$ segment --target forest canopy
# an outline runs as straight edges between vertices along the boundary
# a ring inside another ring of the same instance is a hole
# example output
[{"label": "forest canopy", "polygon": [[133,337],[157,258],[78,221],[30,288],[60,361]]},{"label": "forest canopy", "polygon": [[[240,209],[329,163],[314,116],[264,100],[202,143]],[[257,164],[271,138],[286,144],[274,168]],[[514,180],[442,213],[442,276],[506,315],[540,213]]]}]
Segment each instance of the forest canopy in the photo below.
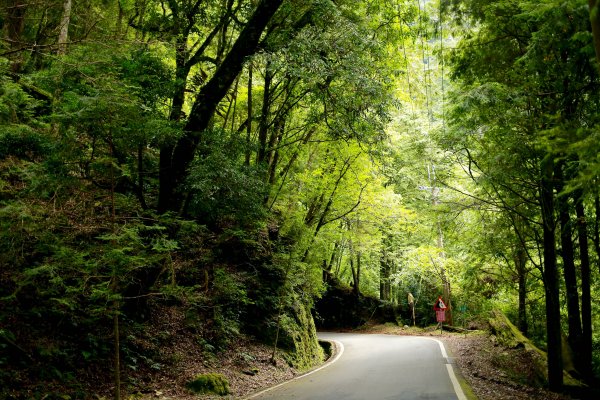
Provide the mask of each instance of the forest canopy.
[{"label": "forest canopy", "polygon": [[[0,397],[52,394],[84,398],[112,387],[115,398],[138,390],[132,371],[168,368],[157,349],[174,339],[151,334],[168,316],[180,315],[181,332],[209,355],[223,350],[247,336],[290,353],[290,363],[302,370],[321,361],[315,327],[365,324],[361,308],[373,307],[397,324],[434,324],[431,303],[441,295],[448,305],[449,323],[466,327],[483,322],[492,308],[502,310],[528,338],[548,353],[548,386],[557,392],[563,389],[563,346],[573,354],[572,376],[592,384],[600,375],[600,311],[593,301],[600,291],[600,99],[599,95],[600,19],[595,0],[393,0],[4,0],[0,12]],[[352,299],[322,310],[334,291]],[[406,294],[415,298],[416,318],[412,321]],[[97,375],[112,384],[95,386]]]}]

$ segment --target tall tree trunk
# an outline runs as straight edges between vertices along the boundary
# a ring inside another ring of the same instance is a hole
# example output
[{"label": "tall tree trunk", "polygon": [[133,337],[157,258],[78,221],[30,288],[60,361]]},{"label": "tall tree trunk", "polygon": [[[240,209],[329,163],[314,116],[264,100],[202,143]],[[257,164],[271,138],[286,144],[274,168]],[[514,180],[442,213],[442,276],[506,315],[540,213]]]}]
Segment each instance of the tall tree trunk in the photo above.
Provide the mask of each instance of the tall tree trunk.
[{"label": "tall tree trunk", "polygon": [[263,99],[260,120],[258,130],[258,146],[256,160],[257,167],[258,166],[265,164],[267,155],[267,141],[270,122],[271,85],[273,77],[273,72],[271,68],[271,62],[267,61],[265,68]]},{"label": "tall tree trunk", "polygon": [[251,154],[252,122],[252,109],[253,75],[253,64],[250,60],[248,67],[247,105],[247,112],[246,139],[245,165],[248,166],[250,165]]},{"label": "tall tree trunk", "polygon": [[554,215],[554,194],[553,179],[554,161],[552,155],[547,155],[541,163],[541,169],[540,200],[543,230],[544,279],[546,310],[547,348],[547,362],[549,389],[555,392],[560,392],[563,387],[563,368],[559,295],[559,283],[556,259],[555,231],[556,227]]},{"label": "tall tree trunk", "polygon": [[590,15],[590,19],[592,31],[594,47],[595,48],[596,58],[599,70],[600,70],[600,9],[597,0],[588,0]]},{"label": "tall tree trunk", "polygon": [[593,240],[595,252],[598,260],[598,268],[600,272],[600,195],[596,194],[594,199],[595,213],[594,229]]},{"label": "tall tree trunk", "polygon": [[63,7],[63,13],[61,21],[59,37],[58,38],[58,46],[57,55],[64,55],[66,54],[68,38],[68,34],[71,16],[72,0],[64,0]]},{"label": "tall tree trunk", "polygon": [[143,162],[144,148],[144,144],[138,144],[138,152],[137,159],[138,169],[137,173],[138,177],[137,187],[138,197],[142,209],[147,210],[147,205],[145,200],[144,183],[144,173],[145,175]]},{"label": "tall tree trunk", "polygon": [[[279,160],[279,151],[274,148],[281,142],[285,132],[285,121],[284,117],[276,119],[271,133],[269,139],[267,146],[268,152],[268,170],[267,181],[271,187],[275,182],[276,172]],[[268,203],[268,196],[266,196],[265,205]]]},{"label": "tall tree trunk", "polygon": [[[353,294],[357,297],[361,296],[360,295],[360,252],[354,252],[354,246],[352,240],[349,241],[350,259],[350,265],[352,274],[353,282]],[[354,258],[356,255],[356,264],[355,266]]]},{"label": "tall tree trunk", "polygon": [[333,266],[335,261],[337,257],[340,246],[340,244],[338,240],[337,239],[334,243],[334,247],[328,264],[327,266],[327,270],[330,274],[333,269]]},{"label": "tall tree trunk", "polygon": [[356,254],[356,272],[354,286],[354,293],[358,298],[360,295],[360,280],[361,276],[362,256],[360,251],[359,250]]},{"label": "tall tree trunk", "polygon": [[[572,237],[572,226],[570,217],[569,196],[560,194],[564,186],[564,179],[563,172],[564,162],[555,164],[555,179],[558,183],[557,188],[559,195],[556,202],[559,215],[560,225],[561,257],[563,261],[563,271],[565,283],[568,318],[568,342],[574,354],[574,359],[577,364],[580,359],[581,355],[582,326],[581,325],[577,279],[574,257],[574,247]],[[580,366],[576,364],[577,370],[581,371]]]},{"label": "tall tree trunk", "polygon": [[527,271],[526,267],[527,255],[525,250],[521,241],[519,240],[517,244],[517,249],[515,253],[515,265],[518,278],[518,322],[517,324],[519,329],[524,335],[528,335],[528,326],[526,309],[527,291]]},{"label": "tall tree trunk", "polygon": [[24,47],[21,38],[25,24],[25,16],[29,2],[25,0],[7,0],[7,14],[5,23],[6,39],[10,47],[10,49],[16,51],[9,55],[11,61],[10,68],[12,72],[17,72],[21,69],[23,62],[23,52],[18,50]]},{"label": "tall tree trunk", "polygon": [[380,257],[380,299],[386,301],[391,301],[391,291],[390,278],[391,270],[390,261],[388,257],[387,253],[384,249]]},{"label": "tall tree trunk", "polygon": [[452,300],[451,283],[445,268],[442,267],[441,271],[443,278],[443,290],[447,308],[446,310],[446,321],[448,325],[453,325],[453,311]]},{"label": "tall tree trunk", "polygon": [[580,190],[574,194],[577,219],[577,227],[580,257],[581,275],[581,290],[582,294],[581,299],[582,327],[582,335],[580,361],[580,371],[585,378],[589,380],[592,376],[592,320],[591,297],[591,271],[589,255],[586,217],[583,202],[583,196]]},{"label": "tall tree trunk", "polygon": [[170,210],[176,211],[180,208],[184,196],[176,191],[188,176],[188,168],[194,158],[196,149],[202,134],[209,125],[211,119],[219,103],[223,98],[240,72],[246,59],[256,51],[261,35],[283,0],[262,0],[258,5],[234,44],[213,76],[200,90],[195,100],[186,126],[184,135],[179,139],[174,147],[169,146],[161,147],[159,185],[159,193],[158,212]]},{"label": "tall tree trunk", "polygon": [[[113,365],[114,393],[114,400],[121,400],[121,370],[120,347],[120,336],[119,313],[120,305],[118,300],[113,300],[113,331],[114,345],[113,349],[114,355]],[[111,290],[116,294],[118,291],[117,277],[115,276],[111,285]]]},{"label": "tall tree trunk", "polygon": [[[119,323],[120,303],[118,296],[119,290],[119,275],[117,269],[113,266],[111,281],[109,285],[114,299],[112,303],[113,319],[114,358],[113,363],[114,395],[114,400],[121,400],[121,369],[120,346],[120,327]],[[113,162],[110,163],[110,180],[111,184],[110,191],[110,201],[111,205],[110,212],[111,227],[114,235],[116,231],[116,218],[115,195],[115,180]],[[109,137],[110,157],[114,158],[114,148],[112,132]],[[116,245],[113,240],[112,245]]]}]

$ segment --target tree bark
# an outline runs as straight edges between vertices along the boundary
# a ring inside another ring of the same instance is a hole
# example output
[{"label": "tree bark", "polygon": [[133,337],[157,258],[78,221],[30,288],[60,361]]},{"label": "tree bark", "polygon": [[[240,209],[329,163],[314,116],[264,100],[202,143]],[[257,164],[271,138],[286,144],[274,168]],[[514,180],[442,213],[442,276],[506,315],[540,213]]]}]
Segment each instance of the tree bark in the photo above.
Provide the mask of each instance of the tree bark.
[{"label": "tree bark", "polygon": [[263,96],[263,100],[259,125],[258,130],[258,146],[256,160],[256,164],[259,166],[266,163],[268,129],[270,124],[269,122],[270,114],[271,92],[271,83],[273,78],[273,74],[270,61],[267,61],[265,68],[265,72]]},{"label": "tree bark", "polygon": [[390,278],[391,270],[390,261],[388,257],[387,253],[384,249],[380,257],[380,299],[386,301],[391,301],[391,291]]},{"label": "tree bark", "polygon": [[[353,243],[351,239],[349,243],[350,253],[350,264],[353,280],[353,293],[356,297],[360,297],[360,266],[361,268],[360,252],[355,253]],[[355,267],[354,259],[356,253],[356,265]]]},{"label": "tree bark", "polygon": [[583,197],[581,191],[577,191],[574,196],[577,219],[577,227],[580,257],[581,277],[581,293],[582,334],[581,349],[581,353],[579,359],[580,373],[588,380],[592,378],[592,320],[591,297],[591,272],[588,243],[587,226],[583,201]]},{"label": "tree bark", "polygon": [[[276,173],[277,168],[279,161],[279,151],[274,148],[282,141],[285,131],[285,121],[283,118],[279,118],[274,122],[274,127],[270,135],[267,148],[268,148],[268,174],[267,181],[271,186],[275,183]],[[266,199],[265,205],[268,200],[268,195]]]},{"label": "tree bark", "polygon": [[66,54],[68,38],[68,32],[70,23],[72,4],[72,0],[64,0],[63,7],[63,13],[61,21],[60,30],[58,41],[58,46],[57,55],[64,55]]},{"label": "tree bark", "polygon": [[[594,229],[593,240],[595,252],[598,260],[600,260],[600,195],[596,194],[594,199],[595,213]],[[598,266],[600,272],[600,263],[599,261]]]},{"label": "tree bark", "polygon": [[598,6],[598,0],[588,0],[591,26],[592,30],[593,40],[596,56],[596,58],[599,70],[600,72],[600,9]]},{"label": "tree bark", "polygon": [[548,357],[547,362],[549,389],[555,392],[560,392],[563,387],[563,368],[560,318],[559,285],[556,257],[555,231],[556,227],[554,216],[554,194],[553,179],[554,161],[552,155],[547,155],[541,163],[540,201],[543,229],[544,283],[546,298],[547,353]]},{"label": "tree bark", "polygon": [[528,332],[528,326],[526,309],[527,293],[527,272],[526,265],[527,257],[526,252],[520,240],[517,242],[517,249],[515,253],[515,263],[518,279],[518,322],[517,324],[520,331],[527,336]]},{"label": "tree bark", "polygon": [[[572,237],[572,226],[570,216],[569,197],[566,195],[559,195],[556,202],[559,215],[560,225],[561,257],[563,261],[563,271],[565,283],[568,318],[568,342],[574,354],[574,359],[576,363],[580,360],[582,352],[581,348],[582,332],[579,303],[579,299],[576,270],[574,258],[574,247]],[[557,188],[558,193],[562,192],[564,184],[564,178],[562,169],[564,165],[562,162],[555,165],[555,179],[558,183]],[[578,370],[581,371],[578,365]]]},{"label": "tree bark", "polygon": [[248,90],[247,99],[247,112],[246,139],[245,165],[250,166],[251,152],[252,123],[252,106],[253,72],[253,64],[251,61],[248,66],[248,81],[247,92]]},{"label": "tree bark", "polygon": [[354,286],[354,293],[358,298],[360,295],[360,286],[361,268],[362,262],[361,257],[361,253],[359,250],[356,255],[356,270]]},{"label": "tree bark", "polygon": [[138,148],[138,152],[137,159],[138,169],[137,173],[138,177],[137,187],[138,197],[142,209],[147,210],[147,205],[145,200],[144,181],[144,164],[143,166],[144,145],[139,143]]},{"label": "tree bark", "polygon": [[6,39],[9,44],[11,50],[17,50],[17,51],[9,55],[11,61],[10,68],[12,72],[17,72],[21,69],[23,62],[23,57],[22,52],[18,50],[23,47],[21,36],[25,25],[25,15],[29,4],[24,0],[7,0],[7,14],[5,23]]},{"label": "tree bark", "polygon": [[158,212],[164,212],[170,210],[175,211],[179,210],[183,198],[182,194],[177,191],[188,175],[188,169],[194,158],[195,152],[203,132],[207,127],[217,107],[240,72],[247,57],[253,54],[257,49],[261,35],[283,0],[262,0],[257,7],[232,47],[213,76],[200,90],[195,100],[183,135],[174,146],[166,146],[161,148],[160,163]]}]

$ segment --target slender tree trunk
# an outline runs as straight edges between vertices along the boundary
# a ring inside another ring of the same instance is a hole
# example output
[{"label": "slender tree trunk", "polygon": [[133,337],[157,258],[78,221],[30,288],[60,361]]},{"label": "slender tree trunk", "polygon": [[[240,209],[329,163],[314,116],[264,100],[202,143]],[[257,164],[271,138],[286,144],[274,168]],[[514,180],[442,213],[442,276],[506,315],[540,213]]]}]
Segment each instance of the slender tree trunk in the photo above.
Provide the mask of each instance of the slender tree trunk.
[{"label": "slender tree trunk", "polygon": [[[354,251],[354,248],[352,240],[349,241],[350,257],[350,264],[353,280],[353,294],[357,297],[359,297],[360,293],[359,285],[360,281],[360,253]],[[357,261],[355,266],[354,257],[357,256]]]},{"label": "slender tree trunk", "polygon": [[[137,26],[143,27],[144,25],[145,14],[146,12],[147,0],[143,0],[141,1],[136,1],[135,5],[136,7],[136,11],[139,16],[137,22]],[[135,29],[135,39],[139,41],[144,41],[145,37],[146,29]]]},{"label": "slender tree trunk", "polygon": [[64,0],[63,7],[63,13],[61,21],[60,30],[58,41],[58,46],[57,55],[64,55],[66,54],[68,38],[68,34],[71,16],[72,0]]},{"label": "slender tree trunk", "polygon": [[596,194],[594,199],[595,213],[594,229],[593,240],[595,252],[598,260],[599,260],[598,265],[598,269],[600,272],[600,195]]},{"label": "slender tree trunk", "polygon": [[[6,38],[11,50],[17,50],[23,47],[21,36],[25,25],[25,17],[29,2],[25,0],[7,0],[7,12],[5,24]],[[9,55],[11,62],[10,68],[12,72],[19,72],[23,63],[23,52],[18,51]]]},{"label": "slender tree trunk", "polygon": [[148,208],[145,200],[144,183],[144,170],[143,163],[144,145],[139,143],[138,148],[138,155],[137,159],[138,169],[138,183],[137,181],[138,189],[138,196],[140,203],[141,207],[145,210]]},{"label": "slender tree trunk", "polygon": [[252,103],[253,81],[253,64],[251,60],[248,65],[248,69],[247,104],[247,110],[248,112],[246,130],[246,144],[245,165],[248,166],[250,165],[251,154],[252,120]]},{"label": "slender tree trunk", "polygon": [[385,280],[386,276],[385,271],[386,256],[386,252],[384,250],[380,256],[380,268],[379,273],[380,271],[379,280],[379,292],[380,300],[386,300],[385,285]]},{"label": "slender tree trunk", "polygon": [[[187,85],[187,81],[191,66],[188,61],[189,56],[188,45],[188,36],[180,32],[181,27],[178,23],[173,25],[173,30],[172,34],[177,38],[175,46],[175,77],[172,101],[170,111],[169,120],[174,121],[180,121],[183,117],[183,108],[185,101],[185,94]],[[160,187],[158,203],[158,208],[159,212],[167,211],[166,199],[160,197],[161,193],[168,192],[174,193],[176,189],[173,182],[169,179],[169,168],[172,164],[173,153],[175,148],[174,144],[169,143],[162,146],[159,155],[159,162],[160,166],[159,173],[159,181]],[[180,18],[177,10],[172,10],[173,14],[173,19],[176,21]]]},{"label": "slender tree trunk", "polygon": [[[121,371],[120,348],[120,327],[119,322],[120,302],[117,297],[119,290],[119,276],[115,266],[113,266],[112,276],[110,283],[110,288],[115,299],[112,301],[113,315],[113,331],[114,349],[113,372],[115,388],[114,389],[114,400],[121,400]],[[111,160],[110,169],[110,179],[111,183],[110,194],[111,211],[110,216],[113,235],[116,230],[116,218],[115,195],[115,181],[113,163]],[[111,159],[115,156],[114,155],[113,150],[114,148],[112,132],[109,137],[109,143]]]},{"label": "slender tree trunk", "polygon": [[330,274],[333,269],[333,266],[337,256],[338,251],[340,247],[339,241],[337,239],[334,243],[334,247],[328,264],[327,266],[327,270]]},{"label": "slender tree trunk", "polygon": [[[285,120],[282,118],[277,118],[274,124],[274,126],[270,135],[267,147],[268,151],[268,173],[267,182],[272,186],[275,182],[276,172],[279,160],[279,151],[274,148],[281,142],[285,132]],[[265,201],[266,205],[268,201],[268,195]]]},{"label": "slender tree trunk", "polygon": [[583,329],[582,334],[580,362],[580,371],[585,378],[589,380],[592,376],[592,320],[591,297],[591,271],[588,245],[587,226],[582,193],[579,191],[575,193],[575,204],[577,219],[577,227],[581,268],[581,289],[582,293],[581,300],[582,324]]},{"label": "slender tree trunk", "polygon": [[260,166],[265,163],[267,152],[267,144],[268,130],[270,123],[269,119],[270,117],[271,89],[271,83],[273,78],[273,74],[270,61],[267,61],[265,68],[263,99],[260,120],[258,131],[258,147],[257,151],[256,164]]},{"label": "slender tree trunk", "polygon": [[[119,314],[120,305],[118,300],[114,300],[113,305],[113,326],[114,348],[114,359],[113,363],[114,371],[114,400],[121,400],[121,375],[120,371],[121,367],[120,354],[120,337]],[[117,293],[118,289],[117,279],[118,278],[114,277],[114,284],[115,285],[111,284],[111,288],[114,293]]]},{"label": "slender tree trunk", "polygon": [[446,301],[446,307],[447,305],[446,314],[446,321],[448,325],[453,325],[453,312],[452,299],[451,284],[446,271],[442,266],[443,285],[444,289],[444,297]]},{"label": "slender tree trunk", "polygon": [[177,193],[177,188],[186,180],[188,173],[188,168],[194,158],[197,146],[203,132],[207,128],[216,109],[241,70],[246,59],[256,51],[261,36],[265,28],[281,4],[283,0],[262,0],[258,5],[234,44],[213,76],[200,90],[194,102],[189,118],[185,127],[185,133],[178,141],[172,150],[168,147],[161,150],[160,182],[158,211],[179,210],[183,199],[182,195]]},{"label": "slender tree trunk", "polygon": [[334,277],[339,278],[344,252],[345,254],[346,245],[345,241],[342,241],[340,245],[339,252],[339,253],[336,257],[336,259]]},{"label": "slender tree trunk", "polygon": [[517,249],[515,253],[515,263],[518,279],[518,328],[524,335],[528,335],[528,326],[526,309],[527,293],[527,272],[526,265],[527,257],[526,252],[520,240],[517,244]]},{"label": "slender tree trunk", "polygon": [[546,300],[547,353],[548,357],[547,362],[549,389],[555,392],[563,391],[563,368],[560,313],[559,292],[559,283],[556,259],[555,234],[556,226],[554,216],[554,194],[553,179],[554,161],[552,155],[547,155],[541,163],[541,171],[540,200],[543,229],[544,281]]},{"label": "slender tree trunk", "polygon": [[390,262],[386,251],[383,251],[380,257],[380,299],[386,301],[391,301],[391,294],[390,275],[391,271]]},{"label": "slender tree trunk", "polygon": [[[577,370],[581,372],[581,367],[579,363],[582,351],[581,349],[582,331],[580,315],[579,300],[576,269],[574,258],[574,248],[572,236],[572,226],[570,216],[570,209],[568,201],[568,196],[560,194],[556,202],[559,215],[560,225],[561,255],[563,262],[563,271],[565,283],[568,317],[568,342],[573,352]],[[555,165],[555,180],[558,182],[557,191],[562,193],[564,178],[562,169],[565,165],[562,162]]]},{"label": "slender tree trunk", "polygon": [[360,295],[360,283],[361,273],[362,259],[362,255],[360,251],[359,250],[356,254],[356,272],[355,281],[354,292],[357,297],[361,296]]},{"label": "slender tree trunk", "polygon": [[590,19],[592,31],[593,39],[597,63],[600,71],[600,11],[597,0],[588,0],[590,15]]}]

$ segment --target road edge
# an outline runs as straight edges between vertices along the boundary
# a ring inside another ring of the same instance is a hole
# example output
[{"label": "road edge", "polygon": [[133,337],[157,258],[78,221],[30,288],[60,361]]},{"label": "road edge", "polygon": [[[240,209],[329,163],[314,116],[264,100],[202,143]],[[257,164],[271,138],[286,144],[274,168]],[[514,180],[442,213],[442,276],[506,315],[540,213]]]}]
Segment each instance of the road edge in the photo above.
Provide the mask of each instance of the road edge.
[{"label": "road edge", "polygon": [[477,397],[474,393],[458,367],[454,369],[453,365],[457,365],[453,362],[453,357],[449,356],[444,344],[441,340],[432,337],[422,336],[417,336],[432,340],[438,343],[443,357],[446,359],[446,365],[451,382],[452,383],[456,394],[459,400],[477,400]]},{"label": "road edge", "polygon": [[344,345],[340,342],[336,340],[332,339],[319,339],[319,341],[329,342],[332,346],[332,353],[330,357],[321,365],[312,369],[307,372],[300,375],[284,382],[282,382],[273,386],[266,388],[242,398],[242,400],[248,400],[253,399],[263,394],[292,382],[303,378],[321,370],[333,364],[340,358],[344,351]]}]

